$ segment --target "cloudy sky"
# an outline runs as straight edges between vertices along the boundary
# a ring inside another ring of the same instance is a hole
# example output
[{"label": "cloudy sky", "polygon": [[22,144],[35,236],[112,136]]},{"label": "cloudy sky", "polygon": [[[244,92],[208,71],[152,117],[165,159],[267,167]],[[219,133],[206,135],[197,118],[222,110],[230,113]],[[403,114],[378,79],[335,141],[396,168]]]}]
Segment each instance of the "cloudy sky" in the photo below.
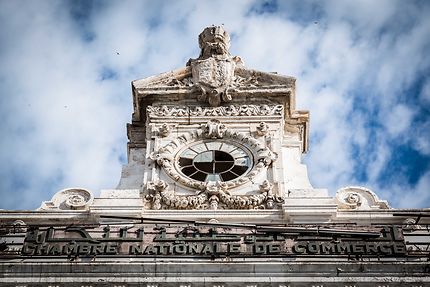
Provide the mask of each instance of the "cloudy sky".
[{"label": "cloudy sky", "polygon": [[370,188],[394,207],[403,208],[430,207],[430,1],[343,1],[49,1],[0,1],[0,209],[36,209],[42,200],[49,200],[56,191],[68,187],[85,187],[97,193],[102,188],[114,188],[118,183],[122,165],[126,163],[126,123],[130,122],[132,109],[130,81],[184,66],[189,58],[198,56],[197,36],[206,26],[223,24],[232,36],[231,54],[241,56],[247,67],[264,71],[274,71],[297,78],[297,108],[311,112],[310,152],[304,156],[312,184],[319,188],[328,188],[332,196],[338,188],[350,185],[360,185]]}]

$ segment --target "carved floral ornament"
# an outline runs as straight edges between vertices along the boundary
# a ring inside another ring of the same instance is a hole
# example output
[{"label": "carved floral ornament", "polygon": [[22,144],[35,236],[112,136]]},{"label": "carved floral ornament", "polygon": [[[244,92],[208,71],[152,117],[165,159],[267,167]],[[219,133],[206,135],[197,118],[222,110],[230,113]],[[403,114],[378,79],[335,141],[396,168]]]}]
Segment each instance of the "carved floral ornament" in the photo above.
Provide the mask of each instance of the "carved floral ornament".
[{"label": "carved floral ornament", "polygon": [[243,105],[237,106],[233,105],[217,107],[189,107],[165,106],[167,105],[159,106],[147,106],[147,113],[150,118],[165,117],[171,116],[172,117],[206,116],[275,116],[282,116],[284,108],[283,105],[269,105],[266,104],[262,105]]},{"label": "carved floral ornament", "polygon": [[150,158],[156,162],[173,180],[185,186],[202,191],[206,189],[208,183],[191,179],[180,172],[177,162],[177,158],[180,151],[196,141],[212,139],[219,139],[234,143],[239,146],[243,146],[251,153],[254,160],[252,168],[245,174],[235,179],[224,182],[223,183],[225,189],[233,188],[251,181],[257,175],[268,167],[276,158],[276,154],[266,147],[263,143],[252,137],[229,129],[223,124],[216,120],[211,120],[196,130],[182,135],[150,155]]},{"label": "carved floral ornament", "polygon": [[161,209],[209,209],[214,210],[221,209],[272,209],[278,204],[283,202],[283,198],[275,196],[272,190],[272,184],[265,179],[259,187],[259,194],[249,195],[232,195],[227,189],[225,184],[221,182],[211,182],[206,185],[204,190],[194,195],[176,195],[174,191],[169,189],[167,183],[161,180],[148,183],[147,188],[148,194],[146,194],[145,199],[151,206],[152,209],[160,210]]},{"label": "carved floral ornament", "polygon": [[[231,195],[229,189],[242,185],[251,181],[261,172],[267,168],[276,159],[276,155],[268,148],[255,138],[230,130],[223,124],[216,120],[212,120],[201,126],[198,130],[180,136],[168,144],[157,151],[151,154],[151,158],[175,181],[187,187],[192,188],[197,190],[195,194],[187,196],[183,195],[176,195],[174,191],[169,189],[167,183],[161,180],[148,183],[146,187],[147,193],[145,197],[146,201],[150,204],[152,209],[216,209],[221,208],[240,209],[272,208],[283,200],[275,196],[272,191],[272,186],[266,179],[260,186],[260,193],[247,196]],[[204,182],[192,179],[186,176],[178,169],[177,156],[185,148],[196,141],[209,140],[207,139],[226,141],[245,147],[252,155],[254,161],[248,172],[232,180],[226,181],[212,181]]]}]

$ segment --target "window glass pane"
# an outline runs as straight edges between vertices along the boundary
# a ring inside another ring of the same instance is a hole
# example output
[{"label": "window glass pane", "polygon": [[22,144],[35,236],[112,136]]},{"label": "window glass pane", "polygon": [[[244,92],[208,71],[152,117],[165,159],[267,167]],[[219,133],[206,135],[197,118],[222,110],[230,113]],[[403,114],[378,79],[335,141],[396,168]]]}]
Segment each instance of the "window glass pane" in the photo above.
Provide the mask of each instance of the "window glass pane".
[{"label": "window glass pane", "polygon": [[204,172],[209,173],[213,173],[214,171],[214,163],[210,162],[195,162],[194,165],[198,170]]},{"label": "window glass pane", "polygon": [[249,157],[244,157],[242,158],[236,158],[235,161],[235,165],[250,166],[250,161]]},{"label": "window glass pane", "polygon": [[220,175],[223,181],[227,181],[235,179],[237,176],[229,171],[224,173],[223,173]]},{"label": "window glass pane", "polygon": [[202,153],[201,153],[197,155],[194,159],[194,162],[212,162],[213,160],[213,152],[211,151],[207,151]]},{"label": "window glass pane", "polygon": [[181,157],[188,158],[192,159],[193,158],[197,155],[197,153],[189,149],[185,150],[183,153],[182,151]]},{"label": "window glass pane", "polygon": [[235,158],[244,157],[248,155],[242,150],[240,149],[237,149],[233,150],[231,153],[230,151],[231,156],[233,156]]},{"label": "window glass pane", "polygon": [[224,142],[220,149],[222,151],[229,153],[233,150],[237,148],[238,147],[225,143]]},{"label": "window glass pane", "polygon": [[207,142],[206,145],[209,151],[210,150],[219,150],[221,146],[222,143],[220,142]]},{"label": "window glass pane", "polygon": [[236,166],[238,165],[234,166],[231,170],[231,171],[239,176],[243,174],[247,171],[248,167],[246,166]]},{"label": "window glass pane", "polygon": [[186,167],[182,169],[182,172],[187,175],[189,176],[197,171],[195,167],[193,166],[189,166],[191,167]]},{"label": "window glass pane", "polygon": [[214,151],[215,155],[215,161],[231,161],[232,163],[233,159],[232,156],[230,154],[220,151]]},{"label": "window glass pane", "polygon": [[218,173],[224,172],[227,171],[232,168],[233,164],[233,162],[216,162],[215,165],[215,172]]},{"label": "window glass pane", "polygon": [[206,181],[221,181],[221,179],[219,175],[220,174],[209,174],[206,179]]},{"label": "window glass pane", "polygon": [[191,166],[192,164],[192,159],[188,158],[181,157],[179,160],[179,165],[183,167],[187,166]]},{"label": "window glass pane", "polygon": [[200,181],[205,181],[207,176],[207,174],[200,172],[198,172],[194,174],[191,177],[192,179]]},{"label": "window glass pane", "polygon": [[207,151],[206,145],[203,143],[201,143],[190,147],[190,149],[194,150],[195,152],[200,153],[206,151]]}]

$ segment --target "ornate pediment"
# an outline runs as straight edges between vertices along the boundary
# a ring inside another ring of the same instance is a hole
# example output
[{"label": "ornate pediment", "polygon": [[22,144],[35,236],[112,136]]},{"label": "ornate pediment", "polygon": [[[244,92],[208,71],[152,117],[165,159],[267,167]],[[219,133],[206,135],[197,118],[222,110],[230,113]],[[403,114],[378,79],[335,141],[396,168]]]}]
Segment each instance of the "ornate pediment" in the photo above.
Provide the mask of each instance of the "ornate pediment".
[{"label": "ornate pediment", "polygon": [[[178,90],[184,90],[190,93],[196,90],[195,85],[199,82],[200,76],[193,79],[192,69],[188,66],[186,67],[143,79],[133,81],[132,85],[135,92],[144,94],[158,89],[171,91]],[[276,73],[270,73],[249,69],[242,65],[240,66],[236,66],[233,72],[233,76],[228,81],[228,85],[230,89],[245,90],[264,88],[288,88],[294,90],[295,88],[295,78],[293,77],[283,76]],[[214,83],[220,83],[220,80],[214,79]]]},{"label": "ornate pediment", "polygon": [[[230,46],[230,38],[222,27],[207,27],[199,36],[199,45],[201,49],[199,57],[188,61],[186,67],[132,82],[134,106],[133,125],[129,130],[145,125],[148,117],[148,112],[152,114],[159,111],[149,111],[148,107],[157,107],[161,109],[165,102],[179,108],[178,112],[189,117],[194,110],[198,113],[229,115],[233,116],[242,115],[243,110],[247,112],[253,112],[248,107],[252,106],[263,113],[270,107],[283,106],[284,130],[290,133],[299,133],[303,143],[302,150],[307,151],[307,134],[308,112],[295,110],[295,78],[274,73],[269,73],[255,70],[245,67],[240,57],[231,55],[228,50]],[[143,145],[144,135],[140,136]]]},{"label": "ornate pediment", "polygon": [[199,44],[201,52],[198,58],[189,60],[186,67],[156,76],[132,82],[133,89],[135,94],[143,96],[161,91],[164,93],[186,93],[194,96],[201,102],[205,102],[212,106],[220,106],[221,104],[233,101],[235,97],[241,97],[241,91],[256,90],[263,88],[275,91],[280,89],[284,92],[294,93],[295,81],[293,77],[280,76],[275,73],[266,73],[245,68],[240,57],[231,55],[228,50],[230,46],[230,39],[228,33],[221,27],[212,26],[205,29],[199,36]]}]

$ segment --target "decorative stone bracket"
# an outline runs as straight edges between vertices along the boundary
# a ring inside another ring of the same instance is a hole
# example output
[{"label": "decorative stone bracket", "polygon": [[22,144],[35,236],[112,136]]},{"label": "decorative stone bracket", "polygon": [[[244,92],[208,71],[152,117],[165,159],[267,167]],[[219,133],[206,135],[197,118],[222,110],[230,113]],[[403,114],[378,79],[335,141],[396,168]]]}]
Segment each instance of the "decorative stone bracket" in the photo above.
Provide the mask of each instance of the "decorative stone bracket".
[{"label": "decorative stone bracket", "polygon": [[283,199],[274,195],[272,190],[273,186],[265,179],[260,186],[260,193],[252,195],[231,195],[226,189],[225,183],[219,182],[213,182],[207,183],[204,191],[194,195],[176,195],[174,191],[168,189],[168,184],[161,180],[153,182],[149,182],[146,189],[147,193],[144,198],[150,205],[152,209],[210,209],[214,210],[219,209],[272,209],[284,201]]}]

